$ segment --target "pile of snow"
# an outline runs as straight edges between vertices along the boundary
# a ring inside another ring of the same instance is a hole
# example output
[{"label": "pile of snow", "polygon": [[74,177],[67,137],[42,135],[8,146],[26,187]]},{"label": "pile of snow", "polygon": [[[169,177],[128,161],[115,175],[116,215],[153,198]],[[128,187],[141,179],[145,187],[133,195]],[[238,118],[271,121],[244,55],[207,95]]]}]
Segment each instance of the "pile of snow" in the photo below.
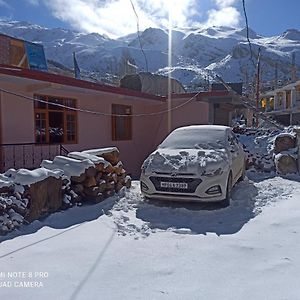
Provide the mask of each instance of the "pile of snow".
[{"label": "pile of snow", "polygon": [[[68,155],[68,157],[82,161],[87,160],[87,159],[94,163],[95,164],[103,164],[105,168],[109,164],[104,158],[82,151],[84,152],[70,152]],[[98,151],[97,153],[99,153]]]},{"label": "pile of snow", "polygon": [[63,175],[62,171],[57,169],[53,170],[50,170],[42,167],[34,170],[20,169],[19,170],[11,169],[7,170],[4,174],[0,174],[0,188],[10,187],[25,186],[29,186],[33,184],[41,181],[49,177],[59,178]]},{"label": "pile of snow", "polygon": [[280,133],[279,130],[267,129],[246,128],[243,133],[237,133],[236,135],[239,141],[243,146],[247,159],[247,169],[254,169],[258,171],[269,172],[275,171],[274,154],[274,143],[276,136]]},{"label": "pile of snow", "polygon": [[119,152],[118,148],[116,147],[109,147],[105,148],[93,149],[82,151],[83,154],[88,154],[96,156],[101,156],[101,155],[113,152]]},{"label": "pile of snow", "polygon": [[42,161],[41,166],[50,170],[61,170],[66,177],[69,178],[73,176],[79,176],[84,173],[86,169],[90,167],[94,167],[95,166],[93,162],[89,159],[86,159],[80,160],[68,157],[62,156],[56,156],[53,161],[45,160]]}]

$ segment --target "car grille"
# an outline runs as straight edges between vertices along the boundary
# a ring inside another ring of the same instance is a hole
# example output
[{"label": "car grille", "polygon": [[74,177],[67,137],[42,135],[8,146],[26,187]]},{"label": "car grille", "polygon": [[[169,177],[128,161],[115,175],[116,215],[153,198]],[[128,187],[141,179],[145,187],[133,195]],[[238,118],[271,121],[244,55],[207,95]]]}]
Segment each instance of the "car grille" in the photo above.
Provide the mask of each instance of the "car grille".
[{"label": "car grille", "polygon": [[[149,178],[155,187],[157,191],[165,192],[169,192],[190,193],[194,193],[195,191],[198,186],[202,181],[201,179],[193,178],[188,178],[168,177],[158,177],[152,176]],[[185,183],[189,186],[188,187],[187,189],[183,188],[179,188],[161,187],[160,183],[162,182],[181,183]]]}]

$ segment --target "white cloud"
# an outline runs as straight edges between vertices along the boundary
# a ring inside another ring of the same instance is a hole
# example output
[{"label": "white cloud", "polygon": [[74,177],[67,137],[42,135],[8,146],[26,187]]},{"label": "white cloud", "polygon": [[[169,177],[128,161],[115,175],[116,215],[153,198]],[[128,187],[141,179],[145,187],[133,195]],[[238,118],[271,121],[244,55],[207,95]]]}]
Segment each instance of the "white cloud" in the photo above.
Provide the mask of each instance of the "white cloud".
[{"label": "white cloud", "polygon": [[216,5],[221,8],[225,8],[231,6],[232,6],[238,1],[236,0],[215,0]]},{"label": "white cloud", "polygon": [[11,6],[4,0],[0,0],[0,7],[2,7],[6,8],[11,9]]},{"label": "white cloud", "polygon": [[32,5],[37,6],[41,3],[40,2],[39,0],[27,0],[28,3]]},{"label": "white cloud", "polygon": [[[36,4],[42,1],[48,6],[53,15],[59,19],[68,23],[75,29],[90,32],[97,32],[101,34],[105,34],[111,37],[116,37],[135,32],[137,27],[136,18],[131,5],[130,0],[29,0],[32,4]],[[238,26],[240,18],[240,13],[234,6],[237,0],[211,0],[215,7],[206,13],[207,19],[201,22],[197,21],[197,17],[203,15],[203,11],[199,12],[199,0],[132,0],[139,17],[139,26],[141,31],[149,27],[168,27],[169,19],[169,11],[173,17],[173,25],[176,27],[183,27],[196,26],[200,27],[217,25]]]},{"label": "white cloud", "polygon": [[225,7],[218,9],[220,10],[213,9],[208,12],[208,19],[206,23],[207,26],[223,26],[236,27],[239,25],[240,21],[240,14],[238,10],[234,7],[228,6],[230,7]]},{"label": "white cloud", "polygon": [[215,3],[217,7],[216,9],[212,9],[208,11],[207,16],[208,14],[208,19],[206,22],[206,26],[223,26],[236,27],[240,24],[240,20],[241,16],[239,11],[238,10],[234,5],[236,4],[237,0],[214,0]]}]

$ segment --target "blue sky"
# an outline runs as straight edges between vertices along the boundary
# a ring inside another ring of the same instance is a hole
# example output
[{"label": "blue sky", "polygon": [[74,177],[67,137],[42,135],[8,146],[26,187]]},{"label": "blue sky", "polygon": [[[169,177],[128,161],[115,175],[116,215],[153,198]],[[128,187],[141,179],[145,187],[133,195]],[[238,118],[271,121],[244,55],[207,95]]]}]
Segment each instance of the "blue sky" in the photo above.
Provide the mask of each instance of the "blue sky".
[{"label": "blue sky", "polygon": [[[48,27],[57,27],[70,28],[86,32],[97,32],[114,37],[121,36],[135,31],[136,27],[135,17],[129,0],[9,0],[0,0],[0,18],[10,20],[22,20]],[[148,27],[168,27],[168,11],[172,12],[174,25],[180,27],[203,27],[215,25],[220,25],[238,27],[243,27],[245,23],[241,4],[243,0],[133,0],[140,19],[140,26],[142,30]],[[299,17],[300,9],[300,1],[296,0],[245,0],[250,27],[260,34],[268,36],[277,35],[289,28],[299,29],[300,25]]]}]

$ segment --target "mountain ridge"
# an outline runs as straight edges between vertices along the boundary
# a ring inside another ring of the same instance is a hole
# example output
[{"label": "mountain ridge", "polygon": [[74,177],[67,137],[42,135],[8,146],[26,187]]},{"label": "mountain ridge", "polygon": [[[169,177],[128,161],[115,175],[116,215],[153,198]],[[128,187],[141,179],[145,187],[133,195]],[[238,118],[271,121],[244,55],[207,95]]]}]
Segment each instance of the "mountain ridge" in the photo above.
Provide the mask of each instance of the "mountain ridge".
[{"label": "mountain ridge", "polygon": [[[23,21],[0,21],[0,32],[9,35],[29,41],[43,44],[47,59],[65,66],[69,69],[73,67],[72,52],[76,52],[77,61],[84,74],[94,79],[107,82],[114,81],[126,73],[135,72],[127,66],[129,61],[131,65],[136,65],[139,71],[146,71],[146,64],[150,67],[148,71],[166,76],[170,71],[172,76],[182,82],[188,90],[198,89],[209,77],[213,78],[215,73],[221,76],[227,81],[244,82],[248,85],[252,83],[254,77],[258,48],[261,48],[262,58],[262,81],[269,83],[275,79],[275,69],[277,64],[278,79],[287,79],[291,77],[292,61],[292,53],[295,53],[297,69],[299,75],[300,55],[300,31],[296,29],[288,29],[277,36],[264,37],[249,28],[249,36],[251,40],[252,56],[246,36],[246,28],[234,28],[221,26],[202,29],[185,29],[184,31],[176,30],[172,31],[172,66],[168,67],[168,32],[158,28],[148,28],[141,32],[138,38],[137,32],[117,39],[112,39],[107,36],[96,33],[83,33],[74,30],[59,28],[49,28]],[[142,52],[140,46],[140,41],[144,47]],[[143,52],[146,54],[147,64],[144,57]]]}]

